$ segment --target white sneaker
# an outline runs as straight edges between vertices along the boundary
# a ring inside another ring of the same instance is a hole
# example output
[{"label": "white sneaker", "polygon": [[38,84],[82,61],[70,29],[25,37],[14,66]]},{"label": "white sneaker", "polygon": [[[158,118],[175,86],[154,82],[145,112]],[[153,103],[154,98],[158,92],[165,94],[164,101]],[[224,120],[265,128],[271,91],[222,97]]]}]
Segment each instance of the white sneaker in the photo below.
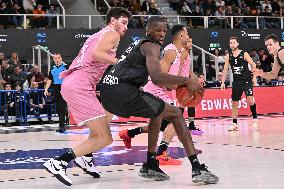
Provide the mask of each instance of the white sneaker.
[{"label": "white sneaker", "polygon": [[252,125],[255,130],[258,130],[259,128],[258,119],[253,119],[253,124]]},{"label": "white sneaker", "polygon": [[238,131],[238,129],[239,125],[235,123],[234,123],[229,127],[228,131]]},{"label": "white sneaker", "polygon": [[67,176],[66,171],[66,170],[68,163],[64,161],[62,161],[56,160],[52,158],[43,164],[43,165],[47,171],[54,175],[59,181],[68,186],[71,186],[72,184],[72,183],[71,179]]},{"label": "white sneaker", "polygon": [[82,157],[77,157],[74,161],[75,164],[82,169],[83,169],[84,172],[94,177],[95,178],[100,178],[100,175],[98,171],[97,171],[93,162],[93,157],[92,157],[80,156]]}]

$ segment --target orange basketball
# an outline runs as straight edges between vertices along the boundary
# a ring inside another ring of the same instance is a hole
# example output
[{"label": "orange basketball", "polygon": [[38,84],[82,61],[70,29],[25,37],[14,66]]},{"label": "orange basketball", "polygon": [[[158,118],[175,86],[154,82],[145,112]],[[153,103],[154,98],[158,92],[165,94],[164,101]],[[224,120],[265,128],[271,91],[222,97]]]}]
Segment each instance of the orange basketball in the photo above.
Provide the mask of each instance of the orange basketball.
[{"label": "orange basketball", "polygon": [[194,95],[190,96],[190,90],[185,86],[178,86],[176,90],[176,97],[179,104],[184,107],[194,107],[198,105],[201,102],[204,95],[204,90],[200,93],[195,93]]}]

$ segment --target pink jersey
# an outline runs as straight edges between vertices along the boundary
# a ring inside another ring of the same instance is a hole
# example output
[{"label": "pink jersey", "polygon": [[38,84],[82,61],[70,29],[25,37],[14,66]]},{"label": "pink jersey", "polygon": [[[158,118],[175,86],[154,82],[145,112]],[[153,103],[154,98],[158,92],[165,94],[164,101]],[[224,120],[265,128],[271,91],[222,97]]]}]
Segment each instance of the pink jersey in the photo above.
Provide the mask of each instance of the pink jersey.
[{"label": "pink jersey", "polygon": [[[158,86],[152,83],[151,79],[150,78],[148,82],[143,88],[144,92],[148,92],[158,97],[164,101],[168,103],[173,103],[172,99],[171,94],[166,88],[167,87]],[[176,52],[176,57],[174,61],[170,67],[168,74],[174,75],[178,75],[179,68],[180,62],[180,58],[181,54],[178,50],[175,45],[171,44],[168,44],[164,49],[164,51],[171,50],[175,50]]]},{"label": "pink jersey", "polygon": [[[67,103],[70,111],[75,121],[79,125],[83,125],[92,120],[94,120],[105,116],[105,111],[97,98],[96,93],[96,84],[98,83],[104,72],[108,66],[108,64],[104,63],[94,60],[92,56],[92,52],[104,33],[111,31],[115,31],[107,27],[106,27],[101,30],[88,38],[81,50],[78,56],[75,58],[70,67],[67,71],[61,73],[61,77],[64,78],[61,89],[61,93],[64,99]],[[110,56],[115,57],[116,49],[111,49],[108,53]]]},{"label": "pink jersey", "polygon": [[[61,76],[63,78],[67,76],[71,73],[76,70],[81,70],[81,68],[84,72],[84,74],[88,74],[91,79],[95,84],[99,81],[107,67],[109,66],[108,64],[97,61],[93,59],[92,54],[93,50],[102,36],[107,32],[112,31],[116,31],[108,27],[103,28],[103,29],[89,37],[84,44],[80,51],[78,55],[73,61],[68,70],[62,73]],[[115,57],[116,53],[116,49],[112,49],[107,53],[114,57]]]},{"label": "pink jersey", "polygon": [[[184,61],[182,65],[181,64],[180,76],[187,77],[189,77],[190,65],[191,59],[190,61],[190,56],[189,53],[186,60],[184,60]],[[182,51],[185,50],[184,48]]]}]

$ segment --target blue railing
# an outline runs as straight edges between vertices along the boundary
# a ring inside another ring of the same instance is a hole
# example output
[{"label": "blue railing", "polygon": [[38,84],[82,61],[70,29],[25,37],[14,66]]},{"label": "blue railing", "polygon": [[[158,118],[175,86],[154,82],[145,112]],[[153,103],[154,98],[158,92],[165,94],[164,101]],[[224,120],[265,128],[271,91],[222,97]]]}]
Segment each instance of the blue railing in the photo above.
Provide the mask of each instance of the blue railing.
[{"label": "blue railing", "polygon": [[13,90],[0,90],[0,103],[1,107],[0,112],[0,120],[1,122],[5,121],[7,123],[16,122],[16,125],[24,125],[22,126],[28,125],[28,122],[35,119],[41,122],[43,122],[42,118],[50,120],[54,117],[56,117],[56,107],[51,93],[46,97],[43,89],[36,89],[34,90],[23,90],[19,91]]}]

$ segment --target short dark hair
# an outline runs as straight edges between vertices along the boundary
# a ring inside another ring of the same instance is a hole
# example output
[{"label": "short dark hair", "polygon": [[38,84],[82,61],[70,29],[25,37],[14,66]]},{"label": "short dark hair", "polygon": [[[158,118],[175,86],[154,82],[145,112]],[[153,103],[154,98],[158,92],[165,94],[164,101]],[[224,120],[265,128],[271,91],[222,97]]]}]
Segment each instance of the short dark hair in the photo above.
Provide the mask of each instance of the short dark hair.
[{"label": "short dark hair", "polygon": [[271,35],[266,36],[264,40],[265,41],[269,40],[270,39],[271,39],[275,42],[279,42],[279,40],[278,36],[274,34],[269,34]]},{"label": "short dark hair", "polygon": [[4,88],[8,85],[12,86],[11,85],[11,83],[7,82],[6,82],[4,86]]},{"label": "short dark hair", "polygon": [[148,28],[152,26],[154,23],[161,22],[166,22],[165,18],[164,17],[156,16],[152,16],[148,19],[146,27]]},{"label": "short dark hair", "polygon": [[238,37],[234,36],[231,36],[229,40],[236,40],[239,44],[239,40]]},{"label": "short dark hair", "polygon": [[179,25],[174,25],[171,30],[171,36],[174,37],[179,34],[183,29],[184,31],[185,26],[178,24]]},{"label": "short dark hair", "polygon": [[110,8],[106,15],[106,24],[109,24],[111,20],[112,17],[116,18],[114,19],[119,19],[121,17],[127,17],[129,20],[131,17],[131,13],[129,11],[122,7],[112,7],[114,8]]}]

